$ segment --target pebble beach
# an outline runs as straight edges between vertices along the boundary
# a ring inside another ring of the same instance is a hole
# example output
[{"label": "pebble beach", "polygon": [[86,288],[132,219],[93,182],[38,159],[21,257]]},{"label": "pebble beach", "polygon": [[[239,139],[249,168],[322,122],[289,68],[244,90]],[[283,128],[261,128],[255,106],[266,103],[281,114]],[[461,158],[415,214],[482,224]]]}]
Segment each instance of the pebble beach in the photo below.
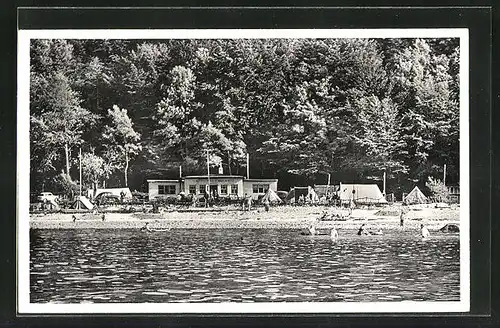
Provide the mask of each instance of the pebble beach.
[{"label": "pebble beach", "polygon": [[[272,207],[268,213],[262,207],[247,211],[220,208],[216,209],[194,211],[170,210],[157,214],[137,212],[133,213],[106,213],[104,222],[101,214],[85,213],[72,214],[66,213],[30,214],[30,229],[137,229],[143,227],[148,221],[151,228],[166,229],[249,229],[301,229],[306,228],[327,210],[339,215],[328,221],[318,221],[316,225],[317,229],[328,229],[334,226],[338,229],[357,229],[363,222],[370,228],[388,230],[400,230],[399,208],[393,207],[370,209],[354,209],[349,217],[346,210],[327,208],[316,206],[310,206],[296,207],[285,206],[281,207]],[[456,207],[448,208],[436,208],[428,205],[410,208],[405,220],[405,229],[418,229],[423,222],[430,230],[437,230],[449,223],[460,224],[460,209]],[[72,222],[75,215],[76,221]]]}]

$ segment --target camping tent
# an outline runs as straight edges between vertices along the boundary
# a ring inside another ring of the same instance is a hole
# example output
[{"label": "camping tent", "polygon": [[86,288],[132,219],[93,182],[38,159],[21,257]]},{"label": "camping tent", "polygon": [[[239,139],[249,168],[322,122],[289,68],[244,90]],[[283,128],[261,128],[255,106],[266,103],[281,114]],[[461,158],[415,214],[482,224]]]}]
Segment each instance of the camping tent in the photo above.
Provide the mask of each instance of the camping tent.
[{"label": "camping tent", "polygon": [[79,196],[77,200],[73,203],[72,208],[75,209],[79,208],[80,209],[85,209],[92,210],[94,207],[94,205],[90,202],[88,198],[84,196]]},{"label": "camping tent", "polygon": [[302,196],[306,197],[306,196],[308,193],[308,187],[295,187],[291,189],[286,199],[287,202],[291,202],[292,200],[295,202],[297,202],[300,196]]},{"label": "camping tent", "polygon": [[339,187],[338,186],[330,185],[315,185],[314,189],[317,194],[320,198],[324,196],[330,197],[337,192]]},{"label": "camping tent", "polygon": [[418,187],[419,186],[415,186],[411,192],[405,197],[404,202],[406,204],[420,204],[425,203],[427,202],[427,198],[421,191]]},{"label": "camping tent", "polygon": [[340,184],[339,196],[340,200],[344,203],[349,203],[352,199],[357,204],[386,204],[387,202],[379,188],[377,184]]},{"label": "camping tent", "polygon": [[268,189],[266,193],[262,198],[261,200],[263,203],[266,199],[267,200],[271,203],[281,203],[283,202],[279,196],[273,190],[269,189]]}]

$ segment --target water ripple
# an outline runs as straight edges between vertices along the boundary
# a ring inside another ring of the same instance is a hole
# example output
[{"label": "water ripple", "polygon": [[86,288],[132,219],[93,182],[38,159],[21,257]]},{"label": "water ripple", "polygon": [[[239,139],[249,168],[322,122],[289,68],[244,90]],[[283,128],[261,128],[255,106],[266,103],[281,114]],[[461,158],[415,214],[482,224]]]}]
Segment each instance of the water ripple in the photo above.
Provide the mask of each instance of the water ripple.
[{"label": "water ripple", "polygon": [[33,230],[30,251],[31,302],[73,303],[146,302],[283,302],[385,301],[459,300],[459,241],[457,235],[445,235],[423,242],[409,232],[396,235],[387,234],[378,238],[359,238],[354,232],[343,231],[342,239],[335,243],[327,238],[307,238],[292,230],[171,230],[167,240],[163,234],[138,235],[135,230]]}]

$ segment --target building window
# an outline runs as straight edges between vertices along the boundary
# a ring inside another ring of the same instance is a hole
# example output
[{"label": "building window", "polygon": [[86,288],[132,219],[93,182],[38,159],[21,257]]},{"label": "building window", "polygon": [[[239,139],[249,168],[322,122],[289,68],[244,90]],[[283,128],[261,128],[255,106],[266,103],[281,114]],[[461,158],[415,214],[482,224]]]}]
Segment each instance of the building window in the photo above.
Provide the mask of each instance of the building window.
[{"label": "building window", "polygon": [[199,186],[199,193],[202,194],[206,192],[206,185],[202,184],[200,185]]},{"label": "building window", "polygon": [[253,189],[253,193],[265,193],[269,188],[269,184],[254,184],[252,185]]},{"label": "building window", "polygon": [[238,195],[238,186],[237,184],[233,184],[232,186],[231,184],[231,195]]},{"label": "building window", "polygon": [[227,195],[228,191],[228,186],[224,184],[223,184],[220,186],[221,190],[221,195]]},{"label": "building window", "polygon": [[176,189],[175,185],[159,185],[158,188],[158,194],[162,195],[164,194],[171,195],[175,195],[176,193]]},{"label": "building window", "polygon": [[189,194],[196,194],[196,185],[189,185]]}]

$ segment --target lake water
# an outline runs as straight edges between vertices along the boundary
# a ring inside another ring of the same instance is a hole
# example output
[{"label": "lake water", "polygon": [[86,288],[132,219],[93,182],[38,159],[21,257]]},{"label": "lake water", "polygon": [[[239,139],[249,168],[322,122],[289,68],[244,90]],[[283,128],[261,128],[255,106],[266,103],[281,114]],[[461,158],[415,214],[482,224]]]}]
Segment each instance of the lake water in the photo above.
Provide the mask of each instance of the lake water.
[{"label": "lake water", "polygon": [[30,230],[30,302],[78,303],[83,302],[110,302],[283,302],[392,301],[411,300],[434,301],[440,300],[459,301],[459,234],[435,234],[428,240],[421,240],[415,231],[374,236],[357,236],[354,231],[341,231],[341,238],[335,242],[324,236],[316,237],[300,236],[297,230],[227,229],[172,230],[168,232],[145,233],[134,230],[75,229],[71,230]]}]

